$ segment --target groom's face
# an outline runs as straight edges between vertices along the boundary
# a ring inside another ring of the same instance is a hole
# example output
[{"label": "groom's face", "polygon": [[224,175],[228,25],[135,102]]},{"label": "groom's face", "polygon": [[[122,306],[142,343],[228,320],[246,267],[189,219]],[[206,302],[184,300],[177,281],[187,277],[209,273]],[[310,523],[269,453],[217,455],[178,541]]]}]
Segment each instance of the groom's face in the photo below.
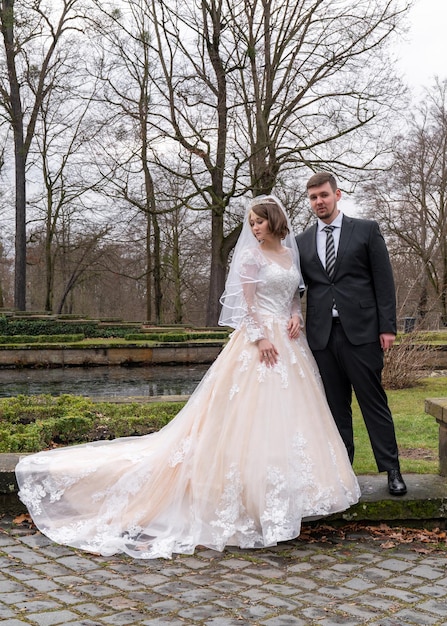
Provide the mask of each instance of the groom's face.
[{"label": "groom's face", "polygon": [[337,203],[341,196],[341,193],[339,189],[333,190],[329,182],[327,182],[319,186],[308,188],[308,195],[312,209],[316,216],[326,223],[331,223],[339,213],[337,206]]}]

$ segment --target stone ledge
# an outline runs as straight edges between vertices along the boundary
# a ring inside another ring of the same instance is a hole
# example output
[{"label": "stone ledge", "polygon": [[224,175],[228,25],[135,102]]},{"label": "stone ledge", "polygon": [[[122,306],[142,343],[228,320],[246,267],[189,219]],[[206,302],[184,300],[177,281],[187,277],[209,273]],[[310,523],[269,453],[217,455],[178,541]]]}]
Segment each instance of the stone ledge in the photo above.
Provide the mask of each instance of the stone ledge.
[{"label": "stone ledge", "polygon": [[435,418],[439,426],[439,471],[441,476],[447,477],[447,398],[429,398],[425,400],[425,412]]},{"label": "stone ledge", "polygon": [[21,503],[17,495],[18,488],[15,476],[15,467],[23,454],[3,453],[0,456],[0,514],[14,515],[26,511],[26,507]]},{"label": "stone ledge", "polygon": [[359,503],[337,516],[345,521],[402,522],[417,524],[428,522],[436,522],[444,528],[447,519],[447,479],[443,476],[431,474],[405,474],[404,478],[408,489],[407,495],[396,497],[388,494],[386,474],[358,476],[362,494]]},{"label": "stone ledge", "polygon": [[425,412],[430,415],[434,417],[438,422],[442,422],[447,424],[447,398],[427,398],[425,401]]},{"label": "stone ledge", "polygon": [[[326,518],[329,522],[339,521],[346,522],[359,521],[408,523],[418,526],[423,526],[434,523],[444,527],[447,519],[447,479],[438,475],[405,474],[408,492],[405,496],[399,497],[390,496],[387,490],[387,481],[386,474],[358,476],[362,494],[360,502],[344,512]],[[0,514],[13,515],[26,512],[26,508],[20,501],[17,495],[17,486],[14,469],[18,461],[25,454],[0,454]]]},{"label": "stone ledge", "polygon": [[179,343],[159,344],[154,343],[150,346],[114,346],[80,347],[67,345],[63,347],[58,346],[34,347],[25,348],[21,346],[7,347],[0,347],[0,367],[55,367],[135,365],[178,364],[212,363],[216,358],[222,349],[225,341],[210,341],[201,343],[183,342]]}]

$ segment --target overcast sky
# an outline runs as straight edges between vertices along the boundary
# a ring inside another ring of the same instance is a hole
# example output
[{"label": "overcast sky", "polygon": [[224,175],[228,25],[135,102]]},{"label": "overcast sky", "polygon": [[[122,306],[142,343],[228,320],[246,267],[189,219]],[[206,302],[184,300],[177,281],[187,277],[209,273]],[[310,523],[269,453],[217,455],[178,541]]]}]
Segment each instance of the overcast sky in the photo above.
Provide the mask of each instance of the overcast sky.
[{"label": "overcast sky", "polygon": [[417,0],[410,13],[410,30],[405,37],[406,41],[398,47],[397,52],[400,57],[400,65],[405,75],[407,82],[412,86],[417,88],[421,86],[428,87],[433,83],[433,78],[436,74],[441,78],[447,78],[447,0]]}]

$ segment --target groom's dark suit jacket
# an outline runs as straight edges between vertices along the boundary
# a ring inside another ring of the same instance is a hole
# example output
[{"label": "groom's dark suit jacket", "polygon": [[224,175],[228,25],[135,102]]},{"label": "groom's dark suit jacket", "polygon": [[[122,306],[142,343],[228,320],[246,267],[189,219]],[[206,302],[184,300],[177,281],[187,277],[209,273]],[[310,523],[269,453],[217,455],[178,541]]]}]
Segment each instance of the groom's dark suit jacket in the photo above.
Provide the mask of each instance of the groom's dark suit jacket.
[{"label": "groom's dark suit jacket", "polygon": [[343,216],[341,232],[333,279],[329,278],[318,256],[316,243],[317,223],[296,237],[300,254],[301,269],[307,289],[307,303],[306,326],[307,339],[312,350],[320,350],[325,348],[328,342],[332,324],[332,307],[335,302],[343,328],[350,342],[355,345],[377,342],[380,333],[396,333],[396,307],[394,282],[388,252],[377,222]]}]

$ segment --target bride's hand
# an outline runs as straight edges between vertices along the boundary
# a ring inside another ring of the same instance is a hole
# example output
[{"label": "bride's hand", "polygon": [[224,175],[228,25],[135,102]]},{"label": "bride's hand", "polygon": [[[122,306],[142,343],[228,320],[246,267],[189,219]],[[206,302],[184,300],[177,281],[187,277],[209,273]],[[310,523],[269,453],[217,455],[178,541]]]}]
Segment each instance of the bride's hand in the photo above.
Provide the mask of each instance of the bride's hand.
[{"label": "bride's hand", "polygon": [[278,357],[278,352],[274,345],[270,341],[266,339],[261,339],[258,343],[259,357],[260,355],[260,361],[265,363],[269,367],[273,366],[277,363]]},{"label": "bride's hand", "polygon": [[287,327],[288,332],[290,340],[291,339],[295,339],[299,337],[300,331],[301,329],[299,316],[297,315],[293,315],[289,320]]}]

